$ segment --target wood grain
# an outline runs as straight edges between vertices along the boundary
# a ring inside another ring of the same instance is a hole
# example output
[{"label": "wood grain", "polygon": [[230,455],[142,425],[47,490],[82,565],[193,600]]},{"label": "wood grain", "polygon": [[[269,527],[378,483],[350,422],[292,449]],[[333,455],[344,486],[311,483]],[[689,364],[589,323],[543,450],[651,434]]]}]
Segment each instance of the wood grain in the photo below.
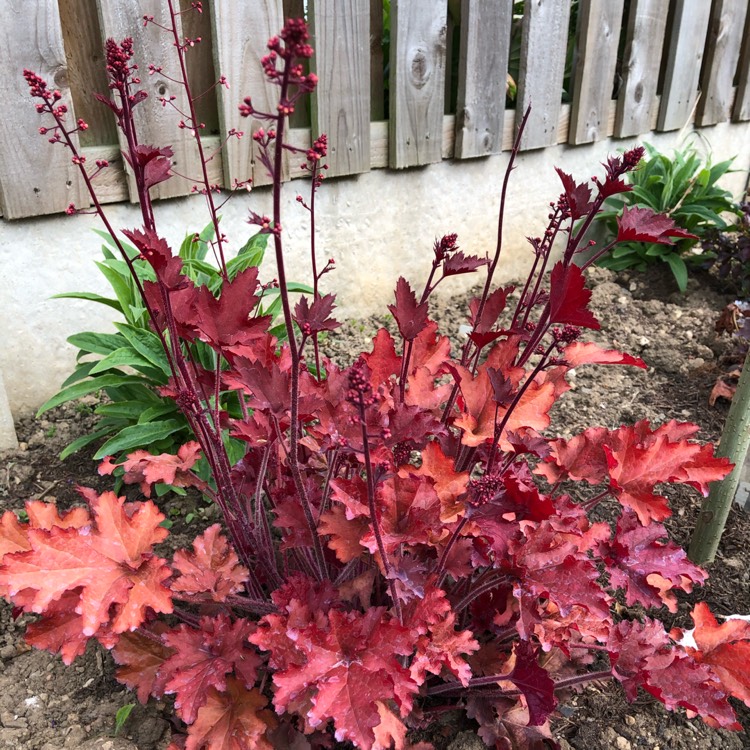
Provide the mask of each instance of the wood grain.
[{"label": "wood grain", "polygon": [[654,72],[659,70],[662,57],[669,4],[661,0],[632,0],[627,26],[621,88],[617,100],[617,108],[614,135],[619,138],[639,135],[651,129],[651,121],[654,115],[653,108],[657,91],[658,76]]},{"label": "wood grain", "polygon": [[512,0],[463,0],[461,8],[461,33],[458,88],[456,145],[455,158],[469,158],[498,153],[502,150],[502,141],[511,25],[512,21]]}]

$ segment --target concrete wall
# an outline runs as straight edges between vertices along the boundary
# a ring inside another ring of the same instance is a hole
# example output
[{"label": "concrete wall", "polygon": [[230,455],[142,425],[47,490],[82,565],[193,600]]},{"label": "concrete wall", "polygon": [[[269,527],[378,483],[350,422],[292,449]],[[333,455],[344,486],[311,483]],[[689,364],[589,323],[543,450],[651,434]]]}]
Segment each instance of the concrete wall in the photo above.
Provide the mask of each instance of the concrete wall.
[{"label": "concrete wall", "polygon": [[[323,184],[317,200],[319,258],[335,257],[337,270],[324,278],[327,289],[338,292],[339,314],[345,317],[365,316],[385,309],[399,274],[415,282],[423,281],[429,268],[434,238],[457,231],[461,248],[474,255],[494,252],[499,191],[508,155],[504,155],[464,162],[446,161],[429,167],[399,172],[380,170]],[[53,294],[69,291],[91,291],[108,294],[109,288],[93,262],[100,258],[100,240],[90,229],[99,226],[94,216],[56,217],[10,222],[0,219],[0,339],[0,380],[4,380],[8,401],[14,415],[37,407],[54,392],[73,367],[75,351],[64,339],[75,331],[109,329],[108,308],[88,302],[48,299]],[[511,185],[499,281],[521,277],[531,259],[525,236],[540,234],[546,223],[548,204],[561,192],[555,164],[581,180],[602,172],[599,164],[610,153],[636,144],[636,139],[603,141],[589,146],[560,146],[521,154]],[[738,198],[743,192],[750,163],[750,126],[723,124],[701,130],[702,148],[711,151],[714,162],[736,155],[736,171],[724,181]],[[309,281],[308,215],[295,201],[296,192],[308,189],[303,181],[293,181],[284,188],[284,215],[289,279]],[[201,196],[161,202],[157,207],[159,230],[175,246],[185,234],[202,228],[207,221]],[[238,194],[222,209],[224,229],[233,247],[239,248],[252,230],[246,223],[247,206],[260,213],[270,213],[270,191],[260,187],[250,195]],[[131,205],[117,204],[106,208],[114,227],[135,227],[140,215]],[[684,133],[650,134],[644,138],[666,152],[679,142]],[[276,276],[271,252],[260,275],[266,280]],[[460,291],[461,279],[455,279],[442,293]]]}]

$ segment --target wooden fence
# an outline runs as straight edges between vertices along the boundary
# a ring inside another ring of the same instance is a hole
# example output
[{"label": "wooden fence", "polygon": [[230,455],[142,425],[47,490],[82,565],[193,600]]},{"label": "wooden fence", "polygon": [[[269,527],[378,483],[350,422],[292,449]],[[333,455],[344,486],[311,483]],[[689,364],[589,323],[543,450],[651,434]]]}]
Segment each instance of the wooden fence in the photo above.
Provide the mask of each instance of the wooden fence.
[{"label": "wooden fence", "polygon": [[[298,16],[306,9],[317,53],[310,64],[321,80],[307,112],[292,122],[291,141],[303,148],[322,131],[330,137],[329,176],[343,176],[386,167],[401,169],[451,159],[460,160],[488,156],[509,148],[522,111],[534,105],[521,148],[536,149],[559,143],[585,144],[612,136],[624,139],[654,130],[677,130],[692,120],[700,129],[724,121],[750,121],[750,43],[746,0],[503,0],[390,0],[385,26],[383,0],[204,0],[204,14],[182,14],[182,35],[203,40],[189,54],[189,76],[195,94],[212,89],[198,101],[199,118],[206,123],[206,143],[215,151],[232,127],[246,132],[261,124],[240,120],[237,105],[248,94],[261,109],[277,92],[264,81],[258,62],[268,37],[280,30],[285,16]],[[118,148],[118,136],[110,110],[93,100],[90,93],[107,91],[101,40],[134,36],[145,87],[153,98],[137,108],[141,142],[174,147],[175,171],[187,176],[197,171],[196,147],[188,131],[175,128],[180,115],[155,103],[158,96],[174,96],[179,107],[185,91],[164,75],[145,75],[147,62],[174,72],[169,38],[154,27],[143,28],[142,15],[149,14],[167,25],[164,0],[0,0],[0,195],[2,215],[9,219],[61,212],[70,204],[89,205],[67,149],[49,146],[37,133],[40,123],[21,76],[23,67],[35,70],[61,90],[74,116],[88,121],[90,128],[78,136],[88,163],[107,158],[111,165],[97,179],[103,202],[135,200]],[[211,181],[226,186],[252,178],[256,185],[268,182],[262,166],[256,164],[249,132],[242,140],[230,139],[209,163]],[[192,183],[177,177],[153,188],[159,198],[188,194]],[[506,99],[509,61],[517,91],[512,109]],[[232,88],[210,88],[219,75],[225,75]],[[302,176],[295,159],[288,164],[288,177]]]}]

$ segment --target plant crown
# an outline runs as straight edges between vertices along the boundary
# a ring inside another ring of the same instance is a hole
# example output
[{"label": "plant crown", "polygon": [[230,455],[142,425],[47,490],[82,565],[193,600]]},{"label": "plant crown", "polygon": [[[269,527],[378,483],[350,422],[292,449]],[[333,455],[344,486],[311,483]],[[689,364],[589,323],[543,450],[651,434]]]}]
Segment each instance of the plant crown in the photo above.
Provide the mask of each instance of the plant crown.
[{"label": "plant crown", "polygon": [[[278,108],[264,113],[247,97],[240,112],[267,124],[253,133],[259,160],[273,176],[273,216],[249,215],[274,248],[287,342],[280,344],[259,308],[261,293],[256,266],[228,276],[213,187],[201,185],[216,232],[212,243],[223,278],[216,289],[196,283],[156,227],[148,190],[170,176],[171,149],[138,143],[131,111],[143,101],[129,39],[106,44],[112,98],[100,97],[115,113],[127,143],[124,154],[139,188],[143,226],[122,231],[154,273],[142,279],[97,199],[90,171],[72,139],[62,98],[32,71],[25,74],[51,141],[69,147],[107,231],[130,269],[171,372],[160,394],[174,399],[196,437],[174,456],[135,451],[122,464],[125,482],[148,491],[155,482],[197,487],[220,506],[224,519],[166,560],[154,550],[168,535],[157,505],[80,488],[86,506],[63,511],[38,500],[26,503],[27,524],[8,511],[0,522],[0,590],[18,609],[41,616],[27,628],[27,641],[73,662],[93,637],[114,653],[118,678],[142,700],[171,694],[183,731],[171,747],[185,750],[330,746],[330,733],[361,748],[427,748],[427,743],[410,744],[406,730],[424,728],[443,710],[463,709],[492,748],[530,748],[552,743],[549,720],[565,691],[593,680],[616,679],[632,701],[641,687],[672,709],[682,707],[714,726],[740,728],[727,696],[750,702],[750,622],[734,620],[719,624],[702,603],[693,610],[694,630],[667,630],[651,610],[677,610],[677,596],[707,577],[667,536],[668,501],[655,487],[666,482],[687,484],[703,493],[732,467],[693,439],[697,426],[673,421],[655,428],[645,421],[613,430],[595,426],[568,440],[546,437],[552,405],[567,391],[566,372],[589,363],[645,367],[640,359],[582,341],[583,329],[598,329],[582,271],[610,246],[577,266],[587,229],[607,198],[631,189],[624,177],[640,162],[640,147],[606,160],[603,175],[587,185],[558,170],[564,191],[551,205],[545,233],[531,239],[534,263],[520,294],[491,284],[500,255],[508,175],[502,187],[497,249],[492,259],[466,255],[453,234],[435,241],[429,276],[421,292],[400,277],[391,307],[399,336],[382,329],[351,366],[343,368],[321,356],[317,337],[336,328],[333,295],[320,292],[319,280],[332,264],[320,265],[311,239],[313,291],[291,306],[285,273],[280,198],[283,151],[298,153],[286,141],[287,117],[317,80],[304,66],[313,53],[304,21],[289,20],[262,60],[265,75],[279,86]],[[429,315],[429,296],[446,277],[485,271],[483,293],[469,302],[469,337],[457,353]],[[619,216],[617,240],[669,243],[686,233],[648,208],[632,207]],[[323,135],[303,153],[312,188],[302,203],[312,215],[328,146]],[[592,508],[605,501],[618,510],[614,525],[589,520]],[[213,369],[187,356],[198,340],[216,352]],[[227,432],[246,446],[241,459],[231,461],[222,438]],[[584,503],[571,499],[571,481],[596,487]],[[645,610],[640,617],[615,615],[615,598]],[[169,28],[180,63],[192,43]],[[205,482],[192,469],[203,455],[212,472]],[[192,111],[184,114],[201,150],[200,129]],[[233,414],[219,394],[234,393],[241,413]],[[552,262],[553,243],[562,244],[562,258]]]}]

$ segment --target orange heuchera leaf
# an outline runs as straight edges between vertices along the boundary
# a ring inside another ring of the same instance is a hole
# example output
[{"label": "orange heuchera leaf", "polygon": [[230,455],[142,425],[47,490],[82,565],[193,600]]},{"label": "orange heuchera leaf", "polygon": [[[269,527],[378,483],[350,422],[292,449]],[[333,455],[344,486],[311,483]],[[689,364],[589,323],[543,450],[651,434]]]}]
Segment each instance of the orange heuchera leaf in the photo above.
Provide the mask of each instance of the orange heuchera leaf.
[{"label": "orange heuchera leaf", "polygon": [[80,599],[76,610],[81,616],[81,627],[84,635],[92,636],[104,625],[111,623],[114,634],[134,629],[144,621],[148,607],[163,614],[172,612],[170,592],[162,583],[172,574],[163,560],[153,555],[152,545],[163,540],[169,532],[159,525],[164,518],[152,502],[125,504],[125,499],[108,492],[92,500],[93,527],[74,528],[28,529],[29,551],[6,554],[0,567],[0,586],[6,586],[12,597],[24,591],[24,608],[39,613],[45,612],[51,603],[69,591],[81,587]]},{"label": "orange heuchera leaf", "polygon": [[750,622],[737,619],[728,619],[720,626],[705,602],[699,602],[691,614],[696,626],[692,634],[697,649],[685,644],[686,649],[696,661],[706,665],[714,672],[727,692],[750,706]]},{"label": "orange heuchera leaf", "polygon": [[265,708],[268,702],[258,689],[247,690],[238,679],[228,678],[226,692],[220,692],[215,688],[209,688],[206,703],[198,711],[196,721],[189,727],[185,750],[246,750],[251,747],[255,750],[274,750],[266,735],[268,730],[276,727],[277,721],[273,713]]},{"label": "orange heuchera leaf", "polygon": [[214,524],[193,540],[193,551],[181,550],[176,551],[173,558],[173,567],[179,573],[169,586],[172,590],[190,597],[208,593],[213,601],[222,602],[231,594],[241,591],[248,576],[248,570],[240,564],[238,556],[221,533],[220,524]]},{"label": "orange heuchera leaf", "polygon": [[583,364],[605,364],[630,365],[645,369],[648,365],[641,359],[616,350],[606,350],[591,342],[581,342],[577,341],[565,347],[562,355],[567,365],[571,367],[576,367]]},{"label": "orange heuchera leaf", "polygon": [[469,477],[469,471],[459,472],[455,471],[453,459],[445,456],[438,442],[432,441],[427,444],[421,453],[422,462],[420,468],[408,467],[399,473],[407,472],[430,478],[440,500],[440,520],[444,523],[449,523],[457,520],[459,516],[463,514],[464,504],[460,499],[465,493],[468,485]]},{"label": "orange heuchera leaf", "polygon": [[126,470],[122,480],[127,484],[139,484],[141,490],[146,497],[150,497],[152,484],[163,483],[178,487],[201,486],[205,483],[189,471],[200,458],[201,451],[200,446],[196,441],[190,441],[179,448],[177,455],[165,453],[155,456],[144,450],[139,450],[129,454],[123,463],[113,463],[108,455],[97,468],[100,475],[111,475],[120,465]]}]

